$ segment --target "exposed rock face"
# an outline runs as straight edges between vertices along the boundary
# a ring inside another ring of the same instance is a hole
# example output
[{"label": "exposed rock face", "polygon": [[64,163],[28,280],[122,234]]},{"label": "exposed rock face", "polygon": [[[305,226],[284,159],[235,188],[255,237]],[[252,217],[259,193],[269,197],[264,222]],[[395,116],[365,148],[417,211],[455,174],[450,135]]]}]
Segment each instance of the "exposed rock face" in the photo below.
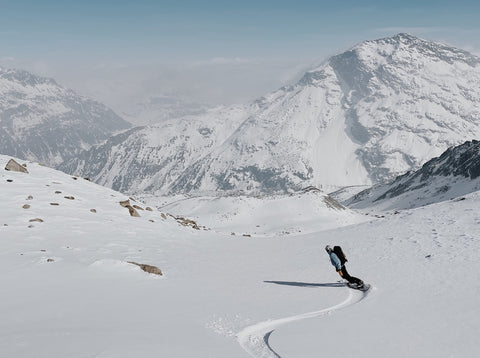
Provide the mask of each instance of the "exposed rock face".
[{"label": "exposed rock face", "polygon": [[357,194],[346,203],[350,206],[360,208],[379,204],[390,201],[391,208],[409,208],[454,198],[480,189],[480,141],[472,140],[458,146],[449,148],[442,155],[427,162],[418,170],[408,172],[388,183],[382,185],[378,185]]},{"label": "exposed rock face", "polygon": [[409,191],[421,188],[427,186],[430,181],[436,177],[461,176],[472,180],[480,177],[480,141],[474,140],[465,143],[457,147],[450,148],[439,157],[431,160],[424,164],[422,168],[412,173],[410,172],[397,178],[390,185],[389,189],[375,200],[381,200],[388,197],[395,197]]},{"label": "exposed rock face", "polygon": [[23,166],[18,163],[13,159],[10,159],[5,168],[5,170],[9,171],[13,171],[25,173],[28,173],[28,170]]}]

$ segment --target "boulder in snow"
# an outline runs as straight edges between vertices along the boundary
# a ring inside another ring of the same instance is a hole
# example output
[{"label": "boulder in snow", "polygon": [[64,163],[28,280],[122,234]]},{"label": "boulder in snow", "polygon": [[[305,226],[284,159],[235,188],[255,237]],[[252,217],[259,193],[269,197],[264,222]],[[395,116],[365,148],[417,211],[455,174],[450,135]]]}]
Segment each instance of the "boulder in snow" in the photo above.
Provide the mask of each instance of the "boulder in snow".
[{"label": "boulder in snow", "polygon": [[130,215],[134,217],[140,217],[140,216],[136,209],[130,205],[130,201],[128,200],[123,200],[125,201],[120,201],[120,205],[123,207],[126,207],[129,211]]},{"label": "boulder in snow", "polygon": [[129,205],[130,206],[127,206],[128,209],[131,216],[136,217],[140,217],[140,216],[136,209]]},{"label": "boulder in snow", "polygon": [[145,264],[141,264],[131,261],[127,262],[138,266],[144,271],[148,273],[159,275],[163,275],[162,271],[157,267],[155,266]]},{"label": "boulder in snow", "polygon": [[13,159],[10,159],[5,168],[5,170],[9,171],[13,171],[25,173],[28,173],[28,170],[23,166],[18,163]]}]

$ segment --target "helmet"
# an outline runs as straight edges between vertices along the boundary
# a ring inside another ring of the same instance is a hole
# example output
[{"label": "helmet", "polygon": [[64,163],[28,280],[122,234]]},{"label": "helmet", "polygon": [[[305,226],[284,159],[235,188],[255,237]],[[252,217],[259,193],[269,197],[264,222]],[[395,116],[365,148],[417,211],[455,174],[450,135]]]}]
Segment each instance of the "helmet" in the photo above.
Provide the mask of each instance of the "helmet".
[{"label": "helmet", "polygon": [[325,248],[326,251],[329,252],[333,251],[333,248],[329,245],[328,244]]}]

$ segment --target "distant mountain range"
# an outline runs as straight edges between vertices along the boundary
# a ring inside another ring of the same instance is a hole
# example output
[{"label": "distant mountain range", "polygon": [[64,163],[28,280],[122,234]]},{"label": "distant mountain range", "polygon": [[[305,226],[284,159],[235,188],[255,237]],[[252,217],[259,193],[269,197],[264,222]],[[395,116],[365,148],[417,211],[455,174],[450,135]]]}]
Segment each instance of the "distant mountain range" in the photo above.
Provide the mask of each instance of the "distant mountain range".
[{"label": "distant mountain range", "polygon": [[37,161],[46,165],[54,167],[96,144],[100,144],[116,132],[130,127],[129,123],[125,121],[104,105],[98,102],[83,97],[68,89],[63,88],[52,79],[37,76],[22,70],[6,70],[0,68],[0,153]]},{"label": "distant mountain range", "polygon": [[[360,43],[344,53],[333,56],[320,66],[309,71],[295,84],[286,86],[247,105],[214,108],[172,119],[165,119],[156,125],[134,128],[109,138],[113,131],[126,129],[129,125],[102,106],[90,112],[98,114],[79,124],[72,119],[73,109],[91,106],[68,106],[62,101],[52,101],[56,120],[38,124],[38,128],[47,128],[46,139],[54,133],[51,122],[59,129],[64,120],[67,128],[84,127],[84,122],[99,123],[98,118],[105,118],[111,125],[67,142],[76,143],[73,148],[55,149],[59,140],[56,135],[44,148],[54,148],[53,153],[46,152],[38,160],[54,162],[61,170],[86,177],[119,191],[134,193],[176,194],[289,193],[309,186],[322,187],[336,187],[354,185],[369,185],[384,182],[408,171],[418,169],[422,164],[451,147],[480,137],[480,59],[468,52],[438,43],[426,41],[407,34],[399,34],[393,37]],[[25,137],[33,131],[26,130],[18,137],[26,144]],[[6,116],[9,111],[2,110],[2,125]],[[85,129],[71,133],[84,133]]]}]

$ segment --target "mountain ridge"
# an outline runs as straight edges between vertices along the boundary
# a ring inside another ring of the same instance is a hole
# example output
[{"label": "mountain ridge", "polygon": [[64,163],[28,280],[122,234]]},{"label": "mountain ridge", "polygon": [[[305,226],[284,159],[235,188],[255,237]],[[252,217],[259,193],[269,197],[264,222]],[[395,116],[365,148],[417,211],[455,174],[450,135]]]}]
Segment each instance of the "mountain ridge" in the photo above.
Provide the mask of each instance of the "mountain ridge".
[{"label": "mountain ridge", "polygon": [[344,205],[353,208],[366,208],[371,207],[385,209],[406,209],[423,206],[442,201],[454,199],[466,194],[480,190],[480,141],[472,140],[455,147],[449,148],[439,156],[428,161],[418,170],[408,172],[387,183],[377,185],[360,192],[347,200],[343,201]]},{"label": "mountain ridge", "polygon": [[82,151],[102,142],[116,132],[129,128],[130,124],[122,119],[106,106],[98,102],[79,95],[72,90],[63,88],[54,79],[38,76],[24,70],[8,69],[0,69],[0,153],[26,159],[38,161],[50,166],[57,166],[64,161],[75,156]]}]

